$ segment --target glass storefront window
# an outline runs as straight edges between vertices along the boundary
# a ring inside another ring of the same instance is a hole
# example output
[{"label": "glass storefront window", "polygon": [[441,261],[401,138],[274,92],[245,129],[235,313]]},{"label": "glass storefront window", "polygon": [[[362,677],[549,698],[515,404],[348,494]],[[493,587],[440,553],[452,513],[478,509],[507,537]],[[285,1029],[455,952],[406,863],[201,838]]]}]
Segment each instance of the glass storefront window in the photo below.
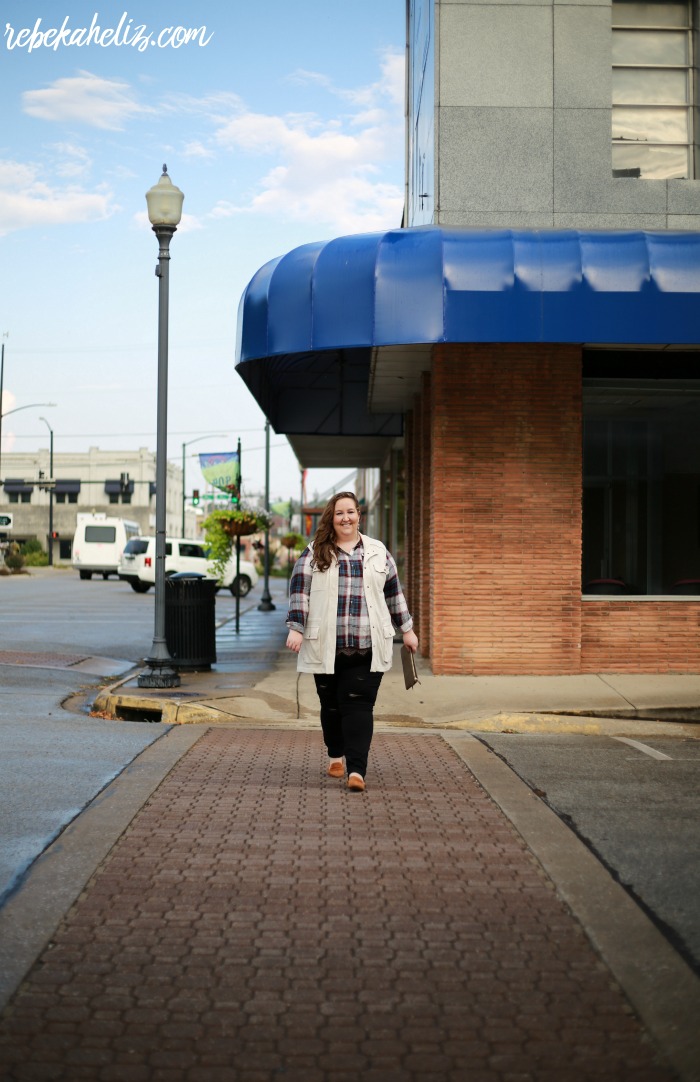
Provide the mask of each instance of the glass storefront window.
[{"label": "glass storefront window", "polygon": [[[684,592],[680,584],[697,579],[700,589],[700,445],[696,439],[700,423],[700,380],[684,375],[699,370],[697,354],[643,356],[644,377],[634,378],[595,375],[584,378],[583,517],[583,545],[582,574],[584,592],[598,592],[591,586],[598,580],[617,580],[625,584],[625,593],[662,595]],[[603,352],[591,351],[588,366],[603,372],[616,364]],[[627,372],[635,369],[636,352],[623,360]],[[674,366],[685,373],[674,378],[670,373]]]}]

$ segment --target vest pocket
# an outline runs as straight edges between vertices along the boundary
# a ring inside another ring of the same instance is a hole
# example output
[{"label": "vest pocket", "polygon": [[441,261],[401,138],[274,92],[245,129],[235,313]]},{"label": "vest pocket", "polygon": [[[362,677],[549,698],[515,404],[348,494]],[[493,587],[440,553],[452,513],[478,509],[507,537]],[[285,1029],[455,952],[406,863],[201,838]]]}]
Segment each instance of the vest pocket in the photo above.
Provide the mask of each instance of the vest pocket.
[{"label": "vest pocket", "polygon": [[307,625],[304,630],[302,647],[303,659],[313,664],[320,664],[322,660],[321,653],[320,625]]},{"label": "vest pocket", "polygon": [[381,662],[383,666],[391,667],[393,659],[393,647],[394,629],[392,623],[382,625],[379,637],[379,650]]}]

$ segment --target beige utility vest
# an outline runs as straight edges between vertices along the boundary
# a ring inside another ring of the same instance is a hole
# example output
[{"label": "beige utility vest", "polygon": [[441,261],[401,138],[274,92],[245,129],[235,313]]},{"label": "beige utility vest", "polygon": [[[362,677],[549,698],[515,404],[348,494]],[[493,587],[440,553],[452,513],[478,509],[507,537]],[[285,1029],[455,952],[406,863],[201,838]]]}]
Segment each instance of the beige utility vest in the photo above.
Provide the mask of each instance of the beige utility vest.
[{"label": "beige utility vest", "polygon": [[[309,610],[297,663],[298,672],[333,673],[335,665],[339,577],[338,561],[334,559],[327,571],[313,570],[309,601]],[[387,549],[381,541],[360,534],[364,549],[363,570],[363,585],[371,629],[372,652],[371,671],[387,672],[392,666],[394,628],[384,594],[386,578]]]}]

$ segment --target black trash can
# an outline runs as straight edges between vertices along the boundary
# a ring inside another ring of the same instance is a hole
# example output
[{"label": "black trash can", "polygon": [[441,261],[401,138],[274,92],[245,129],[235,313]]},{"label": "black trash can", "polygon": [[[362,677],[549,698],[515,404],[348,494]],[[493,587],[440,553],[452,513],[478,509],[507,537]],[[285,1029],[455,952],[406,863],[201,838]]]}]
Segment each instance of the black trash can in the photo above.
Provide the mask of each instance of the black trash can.
[{"label": "black trash can", "polygon": [[183,572],[167,577],[165,587],[165,638],[174,668],[185,671],[198,671],[209,670],[216,661],[215,606],[216,582],[199,573]]}]

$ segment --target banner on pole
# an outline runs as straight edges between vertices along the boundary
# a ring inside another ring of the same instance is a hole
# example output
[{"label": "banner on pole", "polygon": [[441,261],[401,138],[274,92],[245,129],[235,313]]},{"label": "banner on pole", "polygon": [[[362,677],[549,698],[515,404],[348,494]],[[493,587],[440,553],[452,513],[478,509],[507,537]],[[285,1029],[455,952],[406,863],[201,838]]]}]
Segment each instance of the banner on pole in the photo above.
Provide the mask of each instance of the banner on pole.
[{"label": "banner on pole", "polygon": [[212,454],[200,453],[199,458],[201,471],[207,482],[216,488],[229,493],[240,494],[240,455],[236,452],[224,452],[226,453]]}]

